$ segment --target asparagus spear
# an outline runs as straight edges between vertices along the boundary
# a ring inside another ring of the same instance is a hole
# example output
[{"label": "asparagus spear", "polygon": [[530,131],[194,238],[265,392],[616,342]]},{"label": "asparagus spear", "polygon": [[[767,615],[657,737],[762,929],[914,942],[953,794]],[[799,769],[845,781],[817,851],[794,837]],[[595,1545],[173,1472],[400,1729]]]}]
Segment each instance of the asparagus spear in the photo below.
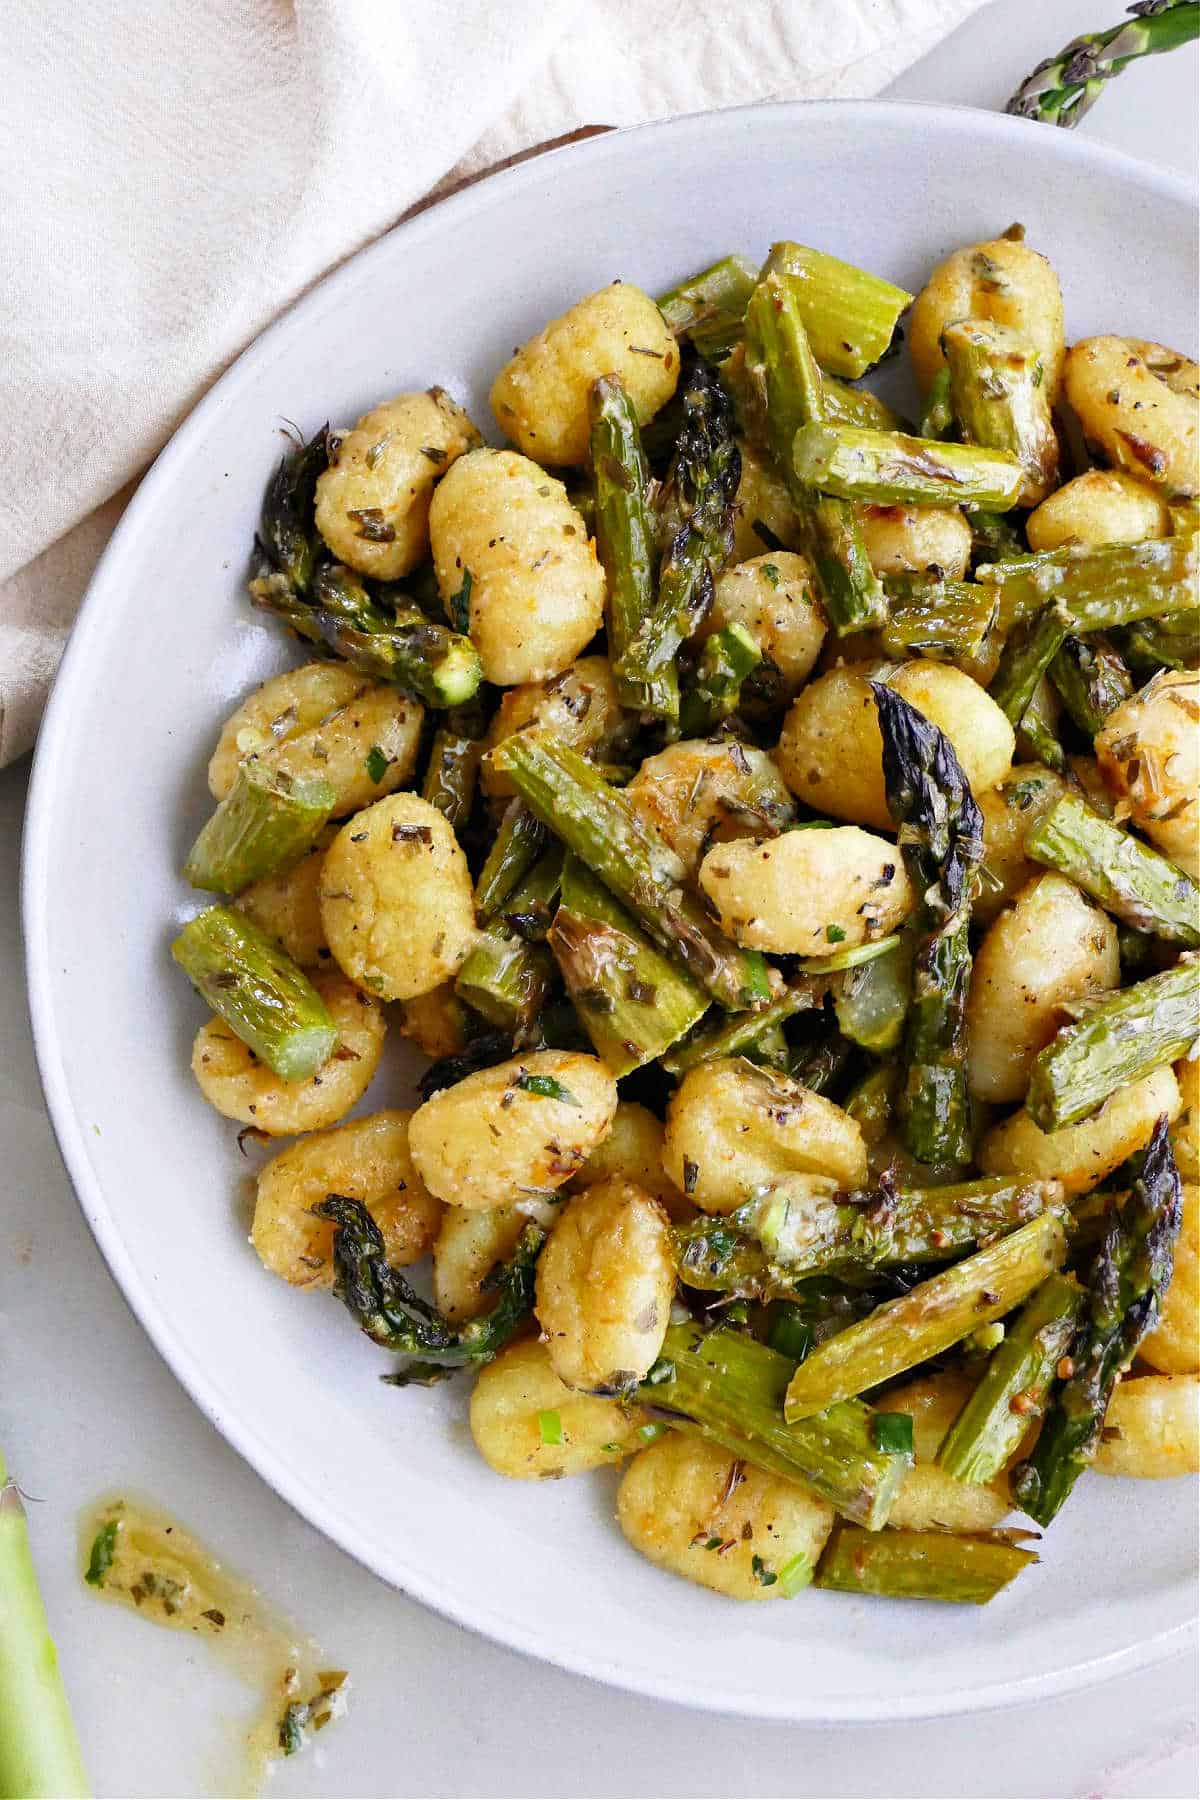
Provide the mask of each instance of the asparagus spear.
[{"label": "asparagus spear", "polygon": [[1014,504],[1023,486],[1024,472],[1019,462],[1007,453],[968,444],[955,444],[896,433],[844,426],[806,424],[796,432],[789,463],[801,484],[847,500],[891,504],[946,506],[965,504],[1000,510]]},{"label": "asparagus spear", "polygon": [[1074,794],[1066,794],[1036,822],[1025,838],[1026,854],[1034,861],[1067,876],[1117,918],[1137,930],[1192,948],[1200,946],[1200,890],[1182,869],[1103,816]]},{"label": "asparagus spear", "polygon": [[764,1041],[798,1012],[814,1008],[820,1004],[820,989],[818,984],[801,980],[762,1010],[719,1017],[670,1049],[660,1059],[662,1068],[670,1075],[679,1076],[703,1062],[716,1058],[743,1056],[751,1060],[761,1060],[757,1053]]},{"label": "asparagus spear", "polygon": [[1026,473],[1019,499],[1023,505],[1036,505],[1058,482],[1059,449],[1044,385],[1040,352],[1011,328],[986,321],[964,319],[945,326],[940,341],[949,374],[951,411],[961,425],[964,441],[1002,451],[1016,458]]},{"label": "asparagus spear", "polygon": [[1200,1040],[1200,957],[1186,953],[1175,967],[1089,1004],[1078,1021],[1063,1028],[1034,1060],[1025,1107],[1041,1130],[1053,1132],[1078,1122],[1102,1104],[1113,1092],[1138,1082],[1158,1067],[1195,1054]]},{"label": "asparagus spear", "polygon": [[975,580],[998,589],[1001,630],[1006,631],[1032,617],[1051,600],[1059,600],[1073,613],[1080,635],[1194,608],[1198,562],[1195,533],[1125,545],[1071,546],[978,565]]},{"label": "asparagus spear", "polygon": [[535,814],[632,911],[658,946],[673,956],[729,1011],[761,1007],[770,999],[765,962],[759,953],[740,949],[715,926],[697,899],[682,887],[683,866],[656,831],[635,816],[627,801],[569,746],[547,735],[516,734],[503,742],[490,754]]},{"label": "asparagus spear", "polygon": [[639,1390],[639,1399],[680,1429],[693,1430],[746,1461],[810,1488],[839,1512],[875,1531],[883,1525],[907,1468],[907,1458],[878,1450],[871,1435],[872,1410],[856,1400],[830,1408],[818,1418],[795,1425],[786,1424],[780,1407],[794,1365],[790,1359],[731,1329],[706,1333],[691,1323],[669,1326],[659,1361]]},{"label": "asparagus spear", "polygon": [[1052,601],[1040,610],[1028,624],[1017,628],[1007,642],[996,673],[990,685],[990,693],[1014,725],[1020,725],[1033,698],[1035,690],[1071,632],[1074,622],[1072,615],[1060,601]]},{"label": "asparagus spear", "polygon": [[574,856],[568,858],[563,873],[560,905],[548,941],[570,995],[598,1054],[618,1078],[657,1058],[699,1020],[710,1004],[706,990],[656,949],[633,918]]},{"label": "asparagus spear", "polygon": [[876,1061],[855,1085],[843,1102],[843,1109],[859,1126],[868,1149],[872,1149],[884,1139],[892,1122],[900,1072],[892,1061]]},{"label": "asparagus spear", "polygon": [[673,718],[678,708],[677,680],[673,663],[659,669],[653,682],[620,674],[621,660],[651,611],[654,597],[655,550],[646,498],[647,471],[636,413],[625,391],[615,376],[602,376],[589,389],[590,454],[595,491],[595,531],[597,552],[607,577],[609,649],[620,702],[634,711],[652,711]]},{"label": "asparagus spear", "polygon": [[684,420],[667,483],[671,500],[685,515],[662,557],[655,601],[613,666],[619,692],[639,689],[648,700],[643,709],[670,720],[677,716],[677,696],[663,672],[672,669],[680,645],[690,636],[713,600],[713,571],[725,564],[732,546],[732,507],[740,478],[741,456],[733,435],[733,410],[717,378],[700,362],[687,375],[682,388]]},{"label": "asparagus spear", "polygon": [[510,1260],[494,1269],[483,1285],[498,1296],[494,1308],[459,1328],[452,1325],[413,1289],[402,1272],[387,1264],[382,1234],[366,1207],[360,1201],[331,1194],[311,1208],[315,1215],[333,1222],[334,1291],[368,1337],[381,1346],[411,1360],[386,1379],[394,1385],[431,1385],[459,1368],[489,1362],[533,1314],[535,1267],[547,1234],[534,1223],[525,1227]]},{"label": "asparagus spear", "polygon": [[1091,1462],[1101,1437],[1105,1415],[1117,1381],[1131,1363],[1144,1336],[1154,1328],[1173,1271],[1174,1249],[1182,1219],[1181,1187],[1164,1115],[1158,1122],[1129,1195],[1105,1235],[1087,1276],[1088,1300],[1085,1315],[1068,1358],[1070,1370],[1055,1390],[1033,1456],[1014,1473],[1013,1494],[1022,1509],[1043,1526],[1049,1524],[1066,1500],[1080,1472]]},{"label": "asparagus spear", "polygon": [[298,594],[308,592],[322,544],[315,526],[315,491],[317,480],[328,465],[328,427],[323,427],[310,441],[284,457],[267,487],[260,521],[259,540],[272,565]]},{"label": "asparagus spear", "polygon": [[1085,34],[1072,40],[1059,54],[1041,61],[1007,102],[1006,112],[1066,128],[1074,127],[1100,96],[1105,84],[1138,58],[1171,50],[1194,40],[1200,30],[1200,6],[1193,0],[1144,0],[1125,9],[1135,16],[1100,32]]},{"label": "asparagus spear", "polygon": [[479,767],[483,752],[481,739],[448,726],[435,732],[422,789],[423,797],[438,809],[456,832],[462,831],[470,819]]},{"label": "asparagus spear", "polygon": [[761,276],[780,275],[795,296],[801,320],[819,365],[837,377],[858,378],[886,355],[893,344],[899,319],[914,297],[897,286],[828,254],[788,240],[773,244]]},{"label": "asparagus spear", "polygon": [[1000,1472],[1015,1453],[1034,1420],[1044,1411],[1049,1390],[1070,1348],[1085,1301],[1084,1292],[1072,1275],[1053,1275],[1034,1292],[990,1358],[983,1377],[940,1446],[934,1461],[949,1475],[972,1484],[988,1483]]},{"label": "asparagus spear", "polygon": [[837,1402],[870,1389],[943,1352],[982,1326],[1002,1317],[1035,1289],[1065,1259],[1067,1244],[1063,1225],[1055,1213],[1047,1210],[997,1242],[917,1285],[908,1293],[882,1305],[868,1317],[824,1343],[798,1368],[789,1385],[784,1412],[789,1421],[806,1418]]},{"label": "asparagus spear", "polygon": [[944,362],[937,372],[923,401],[919,422],[919,435],[926,439],[947,440],[953,435],[955,422],[954,412],[951,402],[951,377],[949,368]]},{"label": "asparagus spear", "polygon": [[1026,555],[1027,547],[1023,534],[1010,515],[979,510],[967,514],[972,536],[971,562],[973,570],[983,563],[994,564]]},{"label": "asparagus spear", "polygon": [[941,1531],[886,1530],[873,1535],[854,1525],[838,1522],[825,1547],[813,1582],[816,1587],[840,1592],[873,1594],[886,1597],[980,1604],[988,1603],[1028,1565],[1039,1560],[1035,1553],[1022,1549],[1001,1533],[969,1535]]},{"label": "asparagus spear", "polygon": [[485,922],[496,913],[539,858],[548,840],[546,829],[519,799],[512,799],[507,807],[480,874],[475,891],[476,912],[481,922]]},{"label": "asparagus spear", "polygon": [[693,679],[680,700],[679,727],[681,737],[692,738],[705,736],[737,709],[742,682],[762,661],[762,654],[755,639],[742,624],[735,622],[708,635],[703,643]]},{"label": "asparagus spear", "polygon": [[847,971],[833,991],[834,1009],[840,1031],[847,1039],[877,1055],[894,1050],[901,1042],[913,992],[914,935],[906,930],[892,942],[884,953]]},{"label": "asparagus spear", "polygon": [[212,906],[190,921],[172,944],[171,953],[208,1004],[271,1070],[286,1081],[306,1081],[327,1061],[337,1045],[337,1030],[324,1002],[303,973],[267,934],[242,913],[223,906]]},{"label": "asparagus spear", "polygon": [[992,647],[999,609],[994,592],[973,582],[902,578],[884,580],[889,600],[889,618],[882,631],[880,641],[884,654],[906,660],[914,655],[952,662],[980,680],[990,673],[994,652]]},{"label": "asparagus spear", "polygon": [[255,603],[276,614],[301,637],[324,646],[374,680],[393,683],[436,707],[457,706],[471,698],[483,677],[479,655],[469,638],[430,620],[416,605],[406,605],[390,615],[371,599],[364,585],[351,571],[337,564],[322,564],[316,572],[309,597],[269,579],[251,581],[250,590]]},{"label": "asparagus spear", "polygon": [[1067,765],[1065,752],[1057,736],[1058,711],[1055,692],[1047,677],[1042,676],[1036,683],[1016,727],[1017,754],[1019,760],[1039,762],[1061,774],[1065,772]]},{"label": "asparagus spear", "polygon": [[709,361],[720,361],[740,336],[746,304],[757,280],[756,266],[740,255],[729,255],[677,285],[659,298],[657,303],[669,328],[677,338],[687,336],[702,356]]},{"label": "asparagus spear", "polygon": [[1175,669],[1194,668],[1200,660],[1200,607],[1191,606],[1152,620],[1144,620],[1126,628],[1123,634],[1123,649],[1130,663],[1146,676],[1163,667]]},{"label": "asparagus spear", "polygon": [[966,1047],[965,1008],[970,975],[968,925],[975,874],[983,854],[983,819],[952,747],[943,734],[891,688],[872,682],[880,720],[886,792],[910,878],[921,899],[917,920],[921,934],[914,957],[912,1000],[905,1037],[906,1074],[899,1107],[906,1143],[912,1154],[924,1162],[965,1162],[971,1154],[965,1066]]},{"label": "asparagus spear", "polygon": [[1069,635],[1049,665],[1048,674],[1073,721],[1091,739],[1100,731],[1108,714],[1132,695],[1133,687],[1127,668],[1115,648],[1102,637],[1084,638]]},{"label": "asparagus spear", "polygon": [[192,847],[182,873],[192,886],[233,896],[266,875],[284,872],[311,850],[336,805],[336,789],[325,779],[299,780],[258,761],[241,763],[232,789],[202,829]]},{"label": "asparagus spear", "polygon": [[492,1024],[512,1035],[530,1023],[542,1005],[551,985],[553,962],[542,941],[549,930],[562,872],[562,855],[557,846],[548,851],[509,896],[504,906],[479,937],[454,981],[457,996]]}]

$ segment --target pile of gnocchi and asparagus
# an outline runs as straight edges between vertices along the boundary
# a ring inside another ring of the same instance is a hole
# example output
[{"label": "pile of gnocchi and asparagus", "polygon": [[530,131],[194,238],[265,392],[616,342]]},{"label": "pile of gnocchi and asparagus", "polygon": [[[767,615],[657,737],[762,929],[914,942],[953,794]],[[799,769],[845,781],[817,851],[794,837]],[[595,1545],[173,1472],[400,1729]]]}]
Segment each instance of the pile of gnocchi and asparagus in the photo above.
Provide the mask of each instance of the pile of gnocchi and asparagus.
[{"label": "pile of gnocchi and asparagus", "polygon": [[[217,808],[191,850],[186,878],[223,898],[186,925],[172,951],[211,1009],[191,1061],[203,1096],[254,1141],[290,1138],[258,1173],[252,1242],[266,1268],[295,1286],[332,1290],[408,1385],[474,1369],[470,1430],[493,1471],[546,1479],[620,1463],[618,1518],[628,1541],[659,1565],[737,1599],[787,1598],[806,1587],[983,1603],[1033,1561],[1030,1525],[1049,1526],[1082,1472],[1161,1478],[1200,1467],[1197,1285],[1200,968],[1197,364],[1154,341],[1101,335],[1067,347],[1055,270],[1016,228],[948,256],[918,296],[820,251],[781,241],[761,268],[730,255],[657,300],[620,281],[582,300],[517,351],[491,387],[498,450],[446,391],[406,392],[287,453],[265,497],[249,593],[313,658],[263,683],[226,723],[208,769]],[[357,1114],[390,1027],[430,1057],[417,1106]],[[922,398],[915,425],[858,382],[905,339]],[[404,1272],[432,1253],[432,1301]]]}]

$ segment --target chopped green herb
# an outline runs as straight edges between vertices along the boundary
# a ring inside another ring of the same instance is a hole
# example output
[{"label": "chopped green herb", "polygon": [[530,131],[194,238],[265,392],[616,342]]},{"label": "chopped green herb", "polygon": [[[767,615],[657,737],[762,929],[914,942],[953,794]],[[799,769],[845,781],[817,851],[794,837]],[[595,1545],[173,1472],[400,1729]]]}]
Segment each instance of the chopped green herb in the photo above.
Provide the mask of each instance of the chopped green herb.
[{"label": "chopped green herb", "polygon": [[807,1555],[801,1552],[789,1560],[779,1571],[779,1583],[783,1597],[791,1598],[811,1583],[814,1572],[813,1563]]},{"label": "chopped green herb", "polygon": [[622,1446],[615,1442],[608,1442],[600,1446],[605,1453],[614,1454],[620,1454],[622,1450]]},{"label": "chopped green herb", "polygon": [[705,1542],[704,1547],[706,1551],[712,1551],[720,1549],[725,1541],[721,1536],[711,1536]]},{"label": "chopped green herb", "polygon": [[552,1446],[560,1445],[564,1439],[560,1414],[555,1410],[539,1411],[538,1418],[539,1434],[543,1445]]},{"label": "chopped green herb", "polygon": [[286,1708],[280,1721],[278,1740],[279,1746],[285,1756],[291,1756],[303,1748],[306,1732],[320,1730],[328,1723],[333,1715],[332,1701],[346,1679],[346,1671],[327,1671],[318,1675],[319,1689],[306,1701],[291,1702]]},{"label": "chopped green herb", "polygon": [[581,1105],[580,1101],[554,1077],[534,1074],[523,1071],[518,1075],[514,1084],[517,1088],[540,1097],[547,1098],[577,1107]]},{"label": "chopped green herb", "polygon": [[638,1436],[647,1444],[652,1443],[664,1435],[668,1428],[665,1424],[658,1422],[650,1422],[638,1428]]},{"label": "chopped green herb", "polygon": [[657,1385],[675,1380],[676,1371],[674,1362],[669,1359],[659,1357],[644,1378],[644,1385]]},{"label": "chopped green herb", "polygon": [[779,1577],[764,1561],[757,1553],[752,1556],[751,1567],[753,1573],[764,1587],[775,1585]]},{"label": "chopped green herb", "polygon": [[773,588],[778,586],[781,578],[779,568],[771,562],[761,565],[762,574],[769,582]]},{"label": "chopped green herb", "polygon": [[470,612],[470,601],[473,584],[473,577],[470,570],[464,568],[461,588],[447,601],[447,609],[450,621],[458,631],[465,633],[469,632]]},{"label": "chopped green herb", "polygon": [[390,764],[390,760],[378,745],[374,745],[370,750],[365,760],[364,766],[371,781],[377,784],[381,782]]},{"label": "chopped green herb", "polygon": [[120,1522],[114,1519],[106,1523],[99,1532],[93,1542],[85,1578],[90,1585],[102,1586],[114,1560],[116,1540]]},{"label": "chopped green herb", "polygon": [[871,1432],[875,1447],[886,1454],[896,1454],[912,1456],[914,1446],[912,1417],[905,1413],[876,1412],[871,1419]]},{"label": "chopped green herb", "polygon": [[846,936],[845,930],[834,923],[831,923],[826,925],[826,938],[831,943],[840,943],[844,941]]}]

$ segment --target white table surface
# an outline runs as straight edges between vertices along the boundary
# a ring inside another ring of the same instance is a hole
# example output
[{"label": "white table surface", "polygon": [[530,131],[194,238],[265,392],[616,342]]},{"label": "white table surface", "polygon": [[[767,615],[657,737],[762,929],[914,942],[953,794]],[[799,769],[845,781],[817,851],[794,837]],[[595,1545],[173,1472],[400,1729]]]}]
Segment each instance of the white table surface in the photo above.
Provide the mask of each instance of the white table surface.
[{"label": "white table surface", "polygon": [[[215,1434],[152,1350],[118,1294],[78,1212],[44,1113],[20,982],[17,854],[29,763],[0,774],[0,1149],[5,1172],[0,1217],[0,1440],[23,1487],[42,1502],[29,1508],[35,1553],[95,1791],[103,1796],[228,1794],[236,1777],[235,1737],[246,1699],[198,1643],[162,1632],[92,1598],[78,1580],[77,1507],[114,1486],[142,1492],[179,1516],[323,1643],[331,1662],[352,1671],[352,1710],[311,1752],[277,1768],[270,1791],[286,1796],[1093,1796],[1186,1797],[1197,1793],[1196,1670],[1186,1658],[1050,1705],[929,1725],[820,1730],[738,1722],[639,1699],[533,1663],[455,1627],[377,1581],[300,1520]],[[1038,56],[1118,15],[1121,0],[999,0],[972,19],[892,89],[899,97],[997,106]],[[1193,175],[1197,160],[1197,55],[1193,49],[1126,73],[1081,128],[1131,153]],[[997,195],[997,228],[1009,222]]]}]

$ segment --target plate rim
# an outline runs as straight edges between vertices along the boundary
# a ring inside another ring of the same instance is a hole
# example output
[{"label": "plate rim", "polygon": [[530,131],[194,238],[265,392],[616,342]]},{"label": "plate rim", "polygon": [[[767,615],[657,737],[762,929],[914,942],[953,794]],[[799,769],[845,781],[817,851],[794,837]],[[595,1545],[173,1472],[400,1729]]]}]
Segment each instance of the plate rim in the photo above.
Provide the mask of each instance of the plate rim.
[{"label": "plate rim", "polygon": [[[547,1639],[485,1607],[471,1607],[439,1585],[435,1569],[415,1561],[402,1582],[365,1547],[349,1541],[301,1470],[280,1463],[252,1425],[226,1414],[201,1361],[184,1346],[150,1287],[139,1278],[86,1152],[84,1132],[71,1099],[51,1000],[50,951],[40,899],[48,881],[61,750],[75,685],[86,678],[90,638],[102,616],[105,589],[135,538],[153,519],[160,491],[171,483],[175,462],[293,330],[337,304],[345,291],[369,280],[399,234],[409,243],[465,226],[473,214],[544,180],[547,163],[562,158],[599,163],[624,156],[626,143],[728,128],[766,116],[863,115],[864,127],[921,114],[950,128],[1013,142],[1029,130],[1045,130],[1033,122],[969,106],[869,99],[769,102],[698,112],[621,128],[556,147],[484,176],[394,225],[358,250],[293,301],[233,359],[178,425],[142,477],[89,581],[53,685],[35,749],[22,841],[20,904],[31,1031],[47,1112],[80,1209],[123,1298],[160,1356],[203,1415],[267,1485],[326,1538],[393,1588],[511,1650],[614,1687],[700,1711],[807,1725],[852,1725],[943,1718],[1054,1699],[1160,1663],[1197,1646],[1196,1616],[1111,1651],[1009,1681],[954,1688],[937,1702],[918,1696],[828,1699],[806,1707],[801,1690],[792,1699],[746,1696],[727,1706],[671,1677],[625,1668],[611,1657]],[[1198,188],[1181,176],[1111,147],[1056,131],[1042,141],[1046,154],[1094,171],[1117,170],[1183,205],[1195,206]]]}]

